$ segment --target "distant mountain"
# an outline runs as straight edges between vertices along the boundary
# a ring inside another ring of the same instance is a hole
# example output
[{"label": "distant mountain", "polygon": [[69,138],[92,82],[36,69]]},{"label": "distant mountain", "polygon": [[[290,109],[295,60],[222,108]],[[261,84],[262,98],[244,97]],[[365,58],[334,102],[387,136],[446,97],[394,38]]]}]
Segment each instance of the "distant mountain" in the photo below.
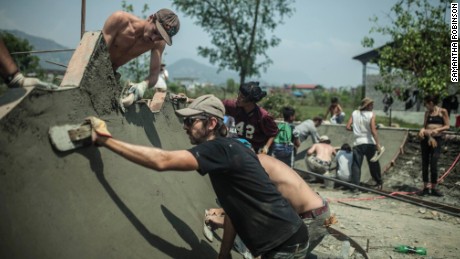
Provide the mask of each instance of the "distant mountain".
[{"label": "distant mountain", "polygon": [[[28,40],[31,46],[33,46],[33,50],[50,50],[67,49],[71,48],[59,44],[52,40],[47,39],[27,34],[21,31],[15,30],[1,30],[12,34],[18,38]],[[64,67],[48,63],[46,60],[64,65],[68,65],[69,62],[74,51],[67,51],[65,52],[55,52],[32,54],[40,58],[40,66],[44,69],[61,70],[65,70]]]},{"label": "distant mountain", "polygon": [[192,59],[181,59],[166,67],[169,73],[169,77],[173,80],[180,78],[193,78],[197,81],[203,83],[225,84],[228,79],[233,79],[237,82],[239,82],[239,78],[236,72],[222,71],[218,73],[217,72],[218,69],[214,67],[202,64]]},{"label": "distant mountain", "polygon": [[[239,78],[237,72],[222,71],[218,73],[217,68],[208,65],[202,64],[192,59],[181,59],[173,63],[166,66],[169,73],[169,77],[173,80],[177,78],[193,78],[198,82],[202,83],[225,84],[227,80],[231,78],[238,82],[239,82]],[[70,48],[59,44],[52,40],[30,35],[21,31],[15,30],[2,30],[10,33],[19,38],[28,40],[35,50],[47,50],[68,49]],[[68,64],[74,51],[68,51],[66,52],[56,52],[32,54],[40,58],[40,65],[43,69],[62,70],[66,68],[49,63],[45,60],[65,65],[69,65]]]}]

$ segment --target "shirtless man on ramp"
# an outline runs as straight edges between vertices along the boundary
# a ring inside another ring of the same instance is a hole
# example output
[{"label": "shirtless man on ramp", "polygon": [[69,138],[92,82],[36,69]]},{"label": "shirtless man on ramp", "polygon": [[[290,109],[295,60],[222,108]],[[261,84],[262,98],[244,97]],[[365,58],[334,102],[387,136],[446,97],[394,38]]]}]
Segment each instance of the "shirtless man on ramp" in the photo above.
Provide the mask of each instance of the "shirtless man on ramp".
[{"label": "shirtless man on ramp", "polygon": [[146,79],[138,83],[132,83],[128,91],[128,96],[124,97],[121,101],[124,107],[130,106],[134,102],[141,99],[145,91],[148,87],[152,87],[157,83],[160,72],[162,61],[162,55],[166,45],[172,45],[172,37],[179,31],[180,25],[179,19],[175,13],[168,9],[160,9],[159,11],[151,15],[145,20],[126,12],[118,11],[109,16],[104,25],[102,32],[109,52],[113,70],[115,71],[121,66],[133,59],[148,51],[151,51],[149,74]]}]

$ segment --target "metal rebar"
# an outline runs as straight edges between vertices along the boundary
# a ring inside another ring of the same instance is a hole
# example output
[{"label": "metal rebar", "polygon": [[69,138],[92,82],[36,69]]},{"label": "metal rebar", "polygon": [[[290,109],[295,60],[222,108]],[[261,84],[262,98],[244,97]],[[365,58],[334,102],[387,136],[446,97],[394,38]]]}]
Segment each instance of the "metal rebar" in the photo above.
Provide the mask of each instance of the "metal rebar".
[{"label": "metal rebar", "polygon": [[333,181],[354,189],[358,189],[363,191],[370,192],[383,196],[404,202],[434,210],[447,214],[458,217],[460,217],[460,213],[451,211],[444,209],[444,205],[440,204],[439,203],[440,207],[431,206],[426,204],[409,199],[399,195],[397,196],[391,195],[388,193],[379,190],[368,188],[358,185],[347,182],[334,178],[329,177],[319,174],[308,171],[301,170],[296,168],[292,168],[296,171],[302,174],[308,174],[322,179],[327,180]]},{"label": "metal rebar", "polygon": [[45,62],[56,65],[67,68],[67,65],[66,65],[59,63],[47,60],[45,60]]},{"label": "metal rebar", "polygon": [[10,53],[11,55],[28,54],[37,54],[41,53],[58,52],[75,51],[75,49],[57,49],[53,50],[40,50],[28,51],[16,52]]}]

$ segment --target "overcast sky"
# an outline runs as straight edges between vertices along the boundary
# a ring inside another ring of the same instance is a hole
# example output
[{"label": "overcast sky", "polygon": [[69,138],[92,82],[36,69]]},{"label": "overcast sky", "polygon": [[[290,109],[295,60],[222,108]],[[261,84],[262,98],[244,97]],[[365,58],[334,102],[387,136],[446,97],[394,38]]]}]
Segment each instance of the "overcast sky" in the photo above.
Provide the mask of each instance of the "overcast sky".
[{"label": "overcast sky", "polygon": [[[274,84],[294,83],[299,84],[321,84],[327,87],[356,86],[362,83],[362,65],[352,57],[370,50],[361,46],[361,40],[368,35],[372,25],[368,19],[374,15],[384,18],[397,0],[337,0],[325,1],[297,0],[294,6],[297,11],[274,31],[282,40],[281,45],[267,51],[274,63],[259,80]],[[74,48],[78,45],[80,36],[81,8],[81,0],[0,0],[0,29],[17,29],[33,35],[54,40],[58,43],[70,48]],[[209,45],[209,36],[188,17],[176,11],[181,21],[180,31],[173,39],[174,45],[166,48],[164,60],[169,65],[182,58],[191,58],[201,63],[209,65],[208,61],[197,55],[197,47],[201,45]],[[121,9],[121,1],[111,0],[86,0],[86,31],[101,30],[105,20],[112,12]],[[169,0],[127,0],[134,6],[135,14],[140,15],[144,3],[150,4],[151,13],[163,7],[173,9]],[[384,44],[389,38],[377,37],[377,45]]]}]

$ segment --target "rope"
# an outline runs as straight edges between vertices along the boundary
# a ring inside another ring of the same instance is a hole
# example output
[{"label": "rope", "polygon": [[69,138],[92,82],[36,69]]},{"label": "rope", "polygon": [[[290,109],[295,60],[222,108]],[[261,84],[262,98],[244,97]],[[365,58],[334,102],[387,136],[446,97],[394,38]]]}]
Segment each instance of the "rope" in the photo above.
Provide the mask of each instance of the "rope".
[{"label": "rope", "polygon": [[440,177],[439,177],[437,182],[439,183],[449,174],[456,165],[460,159],[460,153],[459,153],[453,163],[444,174]]}]

